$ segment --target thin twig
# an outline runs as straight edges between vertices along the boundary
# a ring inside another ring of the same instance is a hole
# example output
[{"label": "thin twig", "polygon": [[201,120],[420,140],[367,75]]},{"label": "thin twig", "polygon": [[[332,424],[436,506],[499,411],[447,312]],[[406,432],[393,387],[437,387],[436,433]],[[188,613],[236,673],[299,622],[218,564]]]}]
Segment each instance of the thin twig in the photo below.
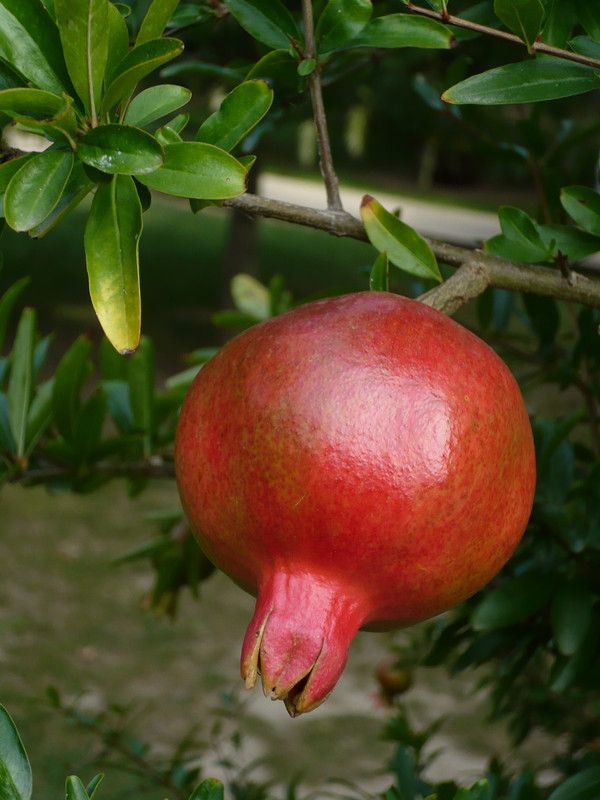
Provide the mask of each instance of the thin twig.
[{"label": "thin twig", "polygon": [[[488,272],[490,286],[511,290],[537,294],[580,303],[600,309],[600,279],[584,275],[579,272],[572,272],[569,281],[555,268],[509,261],[489,255],[479,250],[471,250],[435,240],[428,240],[433,252],[440,261],[457,268],[467,262],[480,265]],[[224,206],[243,210],[251,215],[281,220],[325,231],[336,236],[348,237],[363,241],[369,241],[364,228],[358,219],[345,211],[320,210],[253,195],[245,194],[222,202]]]},{"label": "thin twig", "polygon": [[[521,38],[511,33],[484,25],[450,14],[445,15],[441,12],[415,5],[411,2],[406,2],[406,8],[410,12],[437,20],[445,24],[449,24],[479,33],[496,37],[513,43],[522,46],[526,44]],[[553,56],[595,68],[600,68],[600,60],[592,57],[587,56],[553,46],[537,40],[531,47],[532,51]]]},{"label": "thin twig", "polygon": [[[317,137],[321,172],[324,180],[327,198],[328,209],[343,210],[339,189],[338,179],[334,168],[322,91],[320,72],[320,67],[318,63],[308,77],[308,83]],[[305,59],[317,59],[316,51],[312,5],[312,0],[302,0],[302,10],[305,46],[303,55]]]},{"label": "thin twig", "polygon": [[126,463],[101,463],[90,466],[88,470],[84,472],[65,466],[51,465],[36,467],[20,472],[16,472],[7,479],[7,483],[37,484],[65,478],[77,480],[94,476],[104,476],[114,478],[152,479],[171,479],[175,477],[174,462],[161,459],[156,461],[149,461]]}]

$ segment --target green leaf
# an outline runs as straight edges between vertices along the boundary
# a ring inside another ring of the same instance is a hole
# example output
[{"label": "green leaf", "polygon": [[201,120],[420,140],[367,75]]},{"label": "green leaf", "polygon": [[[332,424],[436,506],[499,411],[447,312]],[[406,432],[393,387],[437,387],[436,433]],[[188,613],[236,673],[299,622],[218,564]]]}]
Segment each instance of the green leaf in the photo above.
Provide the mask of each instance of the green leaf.
[{"label": "green leaf", "polygon": [[592,617],[594,597],[588,588],[579,583],[572,582],[563,585],[554,598],[551,609],[551,619],[553,635],[560,653],[567,656],[573,655],[583,644],[588,633]]},{"label": "green leaf", "polygon": [[173,15],[179,3],[179,0],[152,0],[149,8],[140,27],[136,41],[136,46],[154,39],[158,39],[162,34],[167,24]]},{"label": "green leaf", "polygon": [[274,49],[290,49],[290,37],[301,42],[301,37],[293,17],[280,0],[226,0],[225,4],[231,13],[239,23],[253,38]]},{"label": "green leaf", "polygon": [[246,170],[239,162],[223,150],[212,145],[198,142],[181,142],[165,146],[165,163],[159,170],[148,175],[139,176],[140,182],[163,193],[189,198],[206,199],[222,199],[239,195],[245,191]]},{"label": "green leaf", "polygon": [[102,105],[102,112],[105,113],[111,110],[119,101],[129,97],[139,82],[156,69],[180,55],[183,50],[183,44],[180,40],[172,38],[164,38],[148,41],[139,45],[129,52],[115,68],[112,80],[106,91]]},{"label": "green leaf", "polygon": [[570,777],[562,783],[551,794],[548,800],[596,800],[600,794],[600,766],[593,766],[578,773]]},{"label": "green leaf", "polygon": [[197,133],[195,140],[214,145],[228,151],[232,150],[258,123],[268,111],[273,101],[273,91],[264,80],[253,80],[242,83],[225,97],[218,111],[214,113],[202,124]]},{"label": "green leaf", "polygon": [[471,77],[453,86],[444,93],[442,97],[446,102],[460,104],[495,105],[538,102],[562,98],[580,94],[600,88],[600,71],[560,59],[547,57],[541,58],[505,65]]},{"label": "green leaf", "polygon": [[574,52],[593,58],[600,60],[600,43],[587,36],[577,36],[569,41],[569,46]]},{"label": "green leaf", "polygon": [[100,103],[109,45],[108,6],[107,0],[54,0],[57,21],[63,48],[64,57],[72,83],[88,114],[95,118]]},{"label": "green leaf", "polygon": [[151,451],[154,417],[155,356],[152,341],[146,337],[142,337],[138,349],[128,362],[128,381],[130,402],[136,429],[144,433],[144,455],[149,458]]},{"label": "green leaf", "polygon": [[40,0],[0,0],[0,57],[16,69],[34,85],[40,88],[59,93],[69,90],[69,81],[64,62],[60,38],[55,24]]},{"label": "green leaf", "polygon": [[389,291],[389,260],[386,252],[381,252],[377,257],[370,272],[369,287],[370,291]]},{"label": "green leaf", "polygon": [[191,793],[189,800],[223,800],[224,796],[224,788],[222,783],[218,780],[209,778],[202,781],[202,783]]},{"label": "green leaf", "polygon": [[0,90],[11,88],[22,87],[25,85],[25,79],[15,71],[7,64],[3,62],[0,62]]},{"label": "green leaf", "polygon": [[547,575],[535,573],[527,573],[508,581],[484,594],[482,601],[476,607],[472,616],[473,627],[478,631],[489,631],[510,626],[521,622],[539,610],[548,603],[554,590],[552,582]]},{"label": "green leaf", "polygon": [[573,261],[577,261],[599,251],[600,251],[600,239],[571,225],[551,224],[553,225],[537,225],[538,230],[546,246],[550,250],[553,242],[553,250],[555,254],[559,251]]},{"label": "green leaf", "polygon": [[600,630],[600,620],[596,615],[592,620],[586,636],[575,654],[569,657],[559,656],[556,660],[550,675],[550,689],[555,692],[564,692],[577,681],[585,680],[592,670],[598,655]]},{"label": "green leaf", "polygon": [[105,85],[108,85],[112,80],[117,67],[127,54],[129,49],[129,33],[126,21],[118,9],[112,2],[108,2],[108,20],[107,24],[109,45],[105,73]]},{"label": "green leaf", "polygon": [[259,79],[267,80],[274,88],[275,92],[278,96],[296,94],[299,90],[299,83],[297,69],[297,63],[287,50],[280,49],[269,52],[253,65],[246,75],[244,80]]},{"label": "green leaf", "polygon": [[44,119],[53,117],[64,110],[65,98],[51,92],[34,88],[13,88],[0,91],[0,111],[13,116],[23,115],[28,117]]},{"label": "green leaf", "polygon": [[144,174],[154,172],[163,164],[164,157],[163,148],[153,136],[139,128],[117,124],[109,124],[92,129],[79,141],[77,153],[84,163],[108,174]]},{"label": "green leaf", "polygon": [[563,207],[572,219],[584,230],[596,236],[600,236],[600,194],[591,189],[581,186],[564,187],[561,191],[560,197]]},{"label": "green leaf", "polygon": [[93,457],[100,442],[107,411],[107,399],[103,391],[97,391],[86,401],[76,416],[73,427],[72,446],[79,464],[85,463]]},{"label": "green leaf", "polygon": [[576,5],[578,20],[588,35],[593,39],[600,42],[600,8],[596,2],[590,2],[590,0],[576,0]]},{"label": "green leaf", "polygon": [[0,352],[4,343],[7,328],[10,316],[18,300],[29,283],[30,278],[22,278],[16,282],[0,296]]},{"label": "green leaf", "polygon": [[421,277],[441,281],[441,277],[436,260],[427,242],[416,231],[393,215],[384,208],[371,196],[365,194],[361,206],[361,216],[370,242],[380,252],[386,252],[390,262],[405,272]]},{"label": "green leaf", "polygon": [[304,59],[298,64],[297,71],[301,77],[305,77],[313,73],[317,66],[317,61],[314,57],[309,59]]},{"label": "green leaf", "polygon": [[115,175],[110,182],[99,186],[95,195],[85,231],[85,249],[91,299],[101,325],[107,337],[120,353],[134,352],[139,343],[141,320],[141,310],[138,245],[143,226],[141,205],[133,179],[128,176]]},{"label": "green leaf", "polygon": [[87,792],[81,780],[76,776],[70,776],[66,779],[65,788],[65,796],[66,800],[89,800]]},{"label": "green leaf", "polygon": [[240,273],[233,278],[231,282],[231,294],[236,308],[241,312],[258,320],[267,320],[271,315],[271,299],[269,290],[253,276],[244,273]]},{"label": "green leaf", "polygon": [[7,393],[8,411],[11,431],[16,445],[16,455],[22,459],[25,451],[27,420],[32,395],[33,383],[33,357],[35,341],[36,315],[34,309],[26,308],[22,314],[17,330],[11,356],[11,368]]},{"label": "green leaf", "polygon": [[59,202],[72,172],[74,161],[73,153],[69,151],[48,150],[34,156],[13,176],[6,190],[4,202],[4,213],[8,225],[16,231],[27,231],[41,224],[52,212]]},{"label": "green leaf", "polygon": [[568,40],[577,22],[574,5],[572,2],[565,2],[565,0],[546,0],[546,13],[544,26],[542,32],[541,37],[544,42],[557,47],[565,48]]},{"label": "green leaf", "polygon": [[331,52],[341,48],[360,34],[370,20],[372,13],[372,5],[371,0],[328,0],[318,20],[315,35],[318,54],[323,54]]},{"label": "green leaf", "polygon": [[86,791],[90,800],[92,800],[97,790],[102,782],[104,778],[104,774],[100,773],[95,776],[88,784],[86,788]]},{"label": "green leaf", "polygon": [[55,373],[52,401],[54,419],[59,432],[66,440],[72,440],[74,421],[81,405],[80,397],[83,386],[92,371],[90,357],[92,346],[91,340],[85,336],[80,336],[71,346],[59,363]]},{"label": "green leaf", "polygon": [[545,11],[541,0],[494,0],[494,12],[503,24],[520,37],[530,50],[542,28]]},{"label": "green leaf", "polygon": [[[8,416],[8,405],[6,395],[0,391],[0,450],[8,454],[14,453],[15,449],[15,442],[10,428],[10,424]],[[2,779],[2,768],[0,764],[0,788]]]},{"label": "green leaf", "polygon": [[134,98],[129,105],[124,119],[124,123],[142,128],[151,123],[177,110],[188,103],[192,95],[191,91],[184,87],[166,84],[147,88]]},{"label": "green leaf", "polygon": [[49,425],[52,420],[53,414],[53,386],[54,382],[52,378],[40,385],[31,403],[28,415],[26,438],[26,455],[29,455],[37,442]]},{"label": "green leaf", "polygon": [[38,225],[30,229],[28,233],[31,238],[39,239],[44,237],[82,201],[93,188],[93,184],[89,179],[81,162],[76,162],[70,176],[64,191],[58,203],[50,214]]},{"label": "green leaf", "polygon": [[531,263],[536,263],[549,260],[552,256],[552,252],[541,237],[537,225],[534,220],[523,211],[514,207],[504,206],[499,208],[498,215],[503,235],[493,237],[485,243],[485,250],[500,257]]},{"label": "green leaf", "polygon": [[31,153],[23,156],[11,159],[0,164],[0,206],[2,210],[1,213],[4,217],[3,205],[4,207],[4,196],[7,188],[14,175],[20,170],[23,165],[33,158],[35,154]]},{"label": "green leaf", "polygon": [[0,703],[0,795],[3,800],[30,800],[32,792],[32,778],[31,769],[27,755],[15,725],[5,708]]},{"label": "green leaf", "polygon": [[454,41],[453,35],[449,28],[434,20],[416,17],[405,14],[390,14],[373,19],[363,30],[358,37],[348,44],[352,47],[397,48],[408,47],[449,49]]}]

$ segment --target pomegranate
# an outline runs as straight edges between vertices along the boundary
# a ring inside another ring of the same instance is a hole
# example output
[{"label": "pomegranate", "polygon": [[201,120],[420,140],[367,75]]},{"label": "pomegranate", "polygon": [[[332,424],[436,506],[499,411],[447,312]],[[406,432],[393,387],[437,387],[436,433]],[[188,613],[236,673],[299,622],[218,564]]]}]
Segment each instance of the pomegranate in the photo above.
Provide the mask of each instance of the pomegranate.
[{"label": "pomegranate", "polygon": [[176,443],[177,478],[184,507],[206,554],[241,587],[257,596],[256,609],[242,647],[241,672],[249,688],[260,673],[265,694],[283,700],[292,717],[315,707],[329,695],[344,667],[350,642],[360,628],[379,630],[408,625],[439,613],[475,593],[503,566],[521,538],[531,509],[535,478],[534,448],[529,420],[518,386],[506,366],[486,344],[451,319],[420,303],[393,294],[365,292],[311,303],[256,326],[229,342],[199,373],[182,408]]}]

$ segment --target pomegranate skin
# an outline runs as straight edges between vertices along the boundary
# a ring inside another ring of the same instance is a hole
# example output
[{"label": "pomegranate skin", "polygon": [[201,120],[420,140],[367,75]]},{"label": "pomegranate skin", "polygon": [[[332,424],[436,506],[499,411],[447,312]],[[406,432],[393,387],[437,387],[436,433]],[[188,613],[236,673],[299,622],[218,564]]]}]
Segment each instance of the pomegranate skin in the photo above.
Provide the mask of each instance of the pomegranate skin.
[{"label": "pomegranate skin", "polygon": [[516,380],[491,348],[457,323],[425,305],[393,294],[366,292],[311,303],[255,327],[229,342],[201,371],[190,390],[181,413],[176,442],[177,479],[184,507],[204,551],[229,576],[258,599],[242,650],[242,675],[251,687],[260,673],[266,695],[284,700],[292,716],[315,707],[327,697],[343,670],[350,642],[360,627],[375,629],[404,626],[437,614],[474,594],[501,569],[520,540],[530,515],[535,483],[535,457],[530,422]]}]

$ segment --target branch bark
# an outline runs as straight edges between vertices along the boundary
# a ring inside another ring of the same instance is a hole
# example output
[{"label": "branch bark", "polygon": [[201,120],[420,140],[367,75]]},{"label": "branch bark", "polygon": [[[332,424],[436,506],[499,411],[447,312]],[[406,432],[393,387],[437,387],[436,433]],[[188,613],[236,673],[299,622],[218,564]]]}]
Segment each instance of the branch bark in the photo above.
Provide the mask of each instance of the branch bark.
[{"label": "branch bark", "polygon": [[481,294],[490,284],[489,272],[485,264],[480,261],[466,261],[451,277],[438,286],[417,298],[419,301],[448,315],[455,313],[460,307]]},{"label": "branch bark", "polygon": [[[478,265],[487,271],[490,286],[542,295],[600,308],[600,279],[588,277],[579,272],[572,272],[568,281],[558,269],[504,260],[487,254],[479,250],[471,250],[435,240],[428,240],[433,252],[440,261],[457,268],[468,262],[473,270]],[[347,212],[338,210],[320,210],[253,195],[245,194],[222,202],[225,207],[241,209],[252,215],[289,222],[325,231],[333,235],[369,241],[361,222]]]}]

